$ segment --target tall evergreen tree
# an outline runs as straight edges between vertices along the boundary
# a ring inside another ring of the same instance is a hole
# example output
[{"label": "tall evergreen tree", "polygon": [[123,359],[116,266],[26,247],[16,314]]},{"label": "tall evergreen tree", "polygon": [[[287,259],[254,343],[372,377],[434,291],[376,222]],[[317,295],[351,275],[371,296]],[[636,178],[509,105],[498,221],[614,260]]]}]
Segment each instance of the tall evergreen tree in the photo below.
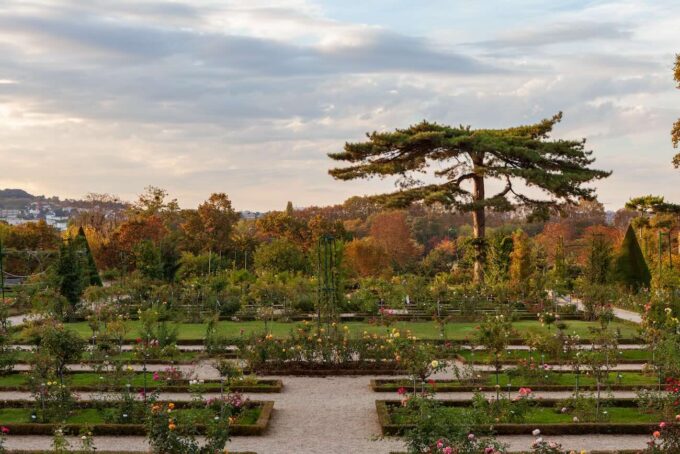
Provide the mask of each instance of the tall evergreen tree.
[{"label": "tall evergreen tree", "polygon": [[486,283],[491,284],[498,284],[508,280],[511,259],[510,259],[513,249],[513,242],[512,238],[499,233],[497,233],[491,236],[487,253]]},{"label": "tall evergreen tree", "polygon": [[76,246],[79,250],[82,256],[84,277],[86,282],[91,286],[103,286],[102,281],[99,275],[96,263],[87,240],[83,227],[81,226],[78,231],[76,242]]},{"label": "tall evergreen tree", "polygon": [[622,243],[621,248],[614,261],[614,279],[632,289],[649,288],[651,280],[651,274],[648,267],[637,239],[633,229],[631,225],[629,225]]},{"label": "tall evergreen tree", "polygon": [[[345,143],[344,151],[328,155],[334,160],[348,162],[350,166],[331,169],[329,173],[340,181],[363,178],[397,176],[399,189],[395,192],[376,196],[375,199],[391,207],[403,207],[417,201],[428,203],[439,203],[446,207],[472,213],[475,250],[474,277],[477,284],[482,281],[483,271],[486,210],[511,210],[521,206],[531,209],[533,215],[546,216],[549,212],[566,204],[574,204],[580,199],[594,199],[594,189],[583,187],[586,183],[609,176],[610,172],[589,168],[594,161],[583,140],[550,140],[549,135],[554,127],[561,119],[561,113],[535,124],[499,130],[485,129],[474,130],[469,127],[453,127],[424,121],[411,127],[390,132],[374,132],[368,135],[368,142]],[[486,180],[499,180],[506,185],[497,193],[487,197]],[[531,196],[521,192],[519,188],[528,186],[536,189]],[[427,179],[436,182],[425,182],[417,177],[430,172]]]},{"label": "tall evergreen tree", "polygon": [[68,301],[73,308],[80,301],[84,288],[83,272],[80,258],[79,258],[73,241],[69,239],[67,242],[61,245],[57,267],[57,274],[60,294]]}]

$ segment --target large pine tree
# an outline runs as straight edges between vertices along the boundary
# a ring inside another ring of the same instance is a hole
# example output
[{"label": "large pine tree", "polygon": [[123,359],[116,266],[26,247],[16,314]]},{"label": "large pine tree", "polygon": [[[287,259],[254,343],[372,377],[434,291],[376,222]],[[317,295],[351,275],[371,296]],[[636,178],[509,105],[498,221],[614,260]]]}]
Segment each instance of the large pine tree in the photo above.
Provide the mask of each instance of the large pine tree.
[{"label": "large pine tree", "polygon": [[[510,210],[520,207],[530,208],[533,214],[544,216],[563,205],[576,203],[580,199],[594,199],[594,190],[583,186],[588,182],[609,176],[609,172],[589,168],[594,161],[583,140],[550,140],[549,134],[562,117],[561,113],[535,124],[499,130],[489,129],[474,130],[468,127],[453,127],[425,121],[405,129],[398,129],[393,132],[372,132],[365,142],[345,144],[344,151],[328,155],[334,160],[348,162],[349,166],[331,169],[328,173],[340,180],[377,177],[398,176],[398,191],[377,196],[377,200],[390,207],[404,207],[414,202],[439,203],[449,208],[472,213],[476,252],[474,268],[474,280],[480,284],[483,277],[485,210]],[[485,193],[487,180],[500,180],[504,186],[498,193],[489,196]],[[420,180],[423,175],[427,182]]]}]

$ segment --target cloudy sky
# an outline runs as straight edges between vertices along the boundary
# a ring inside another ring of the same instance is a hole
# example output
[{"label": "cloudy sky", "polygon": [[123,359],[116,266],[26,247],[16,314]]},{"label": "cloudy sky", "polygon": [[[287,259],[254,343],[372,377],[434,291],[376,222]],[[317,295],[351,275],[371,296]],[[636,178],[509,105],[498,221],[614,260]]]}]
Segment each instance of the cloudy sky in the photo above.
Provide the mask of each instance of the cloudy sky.
[{"label": "cloudy sky", "polygon": [[194,206],[213,192],[227,192],[238,209],[264,210],[284,207],[287,199],[299,206],[340,202],[349,196],[388,189],[390,182],[339,182],[329,178],[327,153],[340,150],[345,141],[360,140],[366,131],[403,127],[422,119],[478,127],[501,127],[536,121],[562,110],[565,118],[556,131],[556,137],[587,138],[600,168],[614,170],[613,176],[598,185],[600,199],[608,209],[617,209],[631,196],[654,192],[680,203],[680,171],[671,167],[670,127],[680,115],[680,94],[671,78],[674,54],[680,51],[680,2],[674,0],[587,1],[583,0],[432,0],[416,2],[405,0],[186,0],[172,2],[133,0],[1,0],[0,5],[0,187],[19,187],[38,194],[80,197],[89,192],[109,192],[130,200],[148,184],[167,188],[185,207]]}]

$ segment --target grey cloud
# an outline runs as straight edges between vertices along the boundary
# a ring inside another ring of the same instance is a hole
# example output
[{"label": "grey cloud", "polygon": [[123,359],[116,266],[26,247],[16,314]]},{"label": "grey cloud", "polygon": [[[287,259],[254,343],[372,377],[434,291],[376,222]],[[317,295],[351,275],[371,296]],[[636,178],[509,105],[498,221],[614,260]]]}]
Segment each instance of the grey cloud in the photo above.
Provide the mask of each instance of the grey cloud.
[{"label": "grey cloud", "polygon": [[629,39],[633,33],[630,27],[623,24],[611,22],[572,21],[566,22],[549,23],[538,27],[522,29],[504,33],[495,39],[468,44],[494,50],[512,48],[536,48],[551,45],[598,40],[612,40]]}]

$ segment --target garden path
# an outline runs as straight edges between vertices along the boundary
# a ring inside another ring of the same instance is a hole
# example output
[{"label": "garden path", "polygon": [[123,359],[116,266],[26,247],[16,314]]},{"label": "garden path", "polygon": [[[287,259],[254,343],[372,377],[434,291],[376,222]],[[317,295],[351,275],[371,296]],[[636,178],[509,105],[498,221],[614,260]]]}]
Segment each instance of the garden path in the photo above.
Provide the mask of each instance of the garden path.
[{"label": "garden path", "polygon": [[[261,454],[287,454],[350,453],[383,454],[404,449],[403,441],[395,438],[378,439],[380,431],[375,408],[375,400],[395,398],[393,394],[372,392],[369,387],[369,380],[375,377],[267,377],[284,379],[284,392],[277,394],[252,394],[251,399],[275,400],[275,410],[269,431],[262,437],[234,437],[229,444],[229,451],[254,451]],[[623,446],[633,448],[643,447],[647,438],[643,436],[626,436],[590,435],[586,438],[576,436],[550,437],[550,440],[561,441],[567,449],[617,449]],[[95,441],[100,450],[120,450],[143,451],[148,447],[143,437],[96,437]],[[30,436],[9,436],[6,446],[11,449],[48,449],[52,440],[48,437]],[[514,450],[526,449],[534,438],[528,435],[517,437],[502,437],[503,441],[509,443]],[[187,399],[187,395],[166,394],[167,398]],[[545,397],[561,397],[564,393],[541,393]],[[206,366],[199,377],[207,378],[211,376]],[[440,393],[439,398],[455,398],[451,393]],[[460,399],[470,397],[469,392],[455,397]],[[438,374],[437,379],[448,378],[449,374]],[[616,393],[622,397],[629,397],[630,393]],[[9,397],[3,393],[0,398]]]},{"label": "garden path", "polygon": [[[642,318],[640,314],[636,312],[616,307],[614,307],[613,310],[615,317],[624,320],[639,324],[642,322]],[[561,305],[571,304],[575,304],[579,310],[584,311],[585,307],[581,301],[577,298],[569,296],[569,297],[557,297],[557,303]]]}]

